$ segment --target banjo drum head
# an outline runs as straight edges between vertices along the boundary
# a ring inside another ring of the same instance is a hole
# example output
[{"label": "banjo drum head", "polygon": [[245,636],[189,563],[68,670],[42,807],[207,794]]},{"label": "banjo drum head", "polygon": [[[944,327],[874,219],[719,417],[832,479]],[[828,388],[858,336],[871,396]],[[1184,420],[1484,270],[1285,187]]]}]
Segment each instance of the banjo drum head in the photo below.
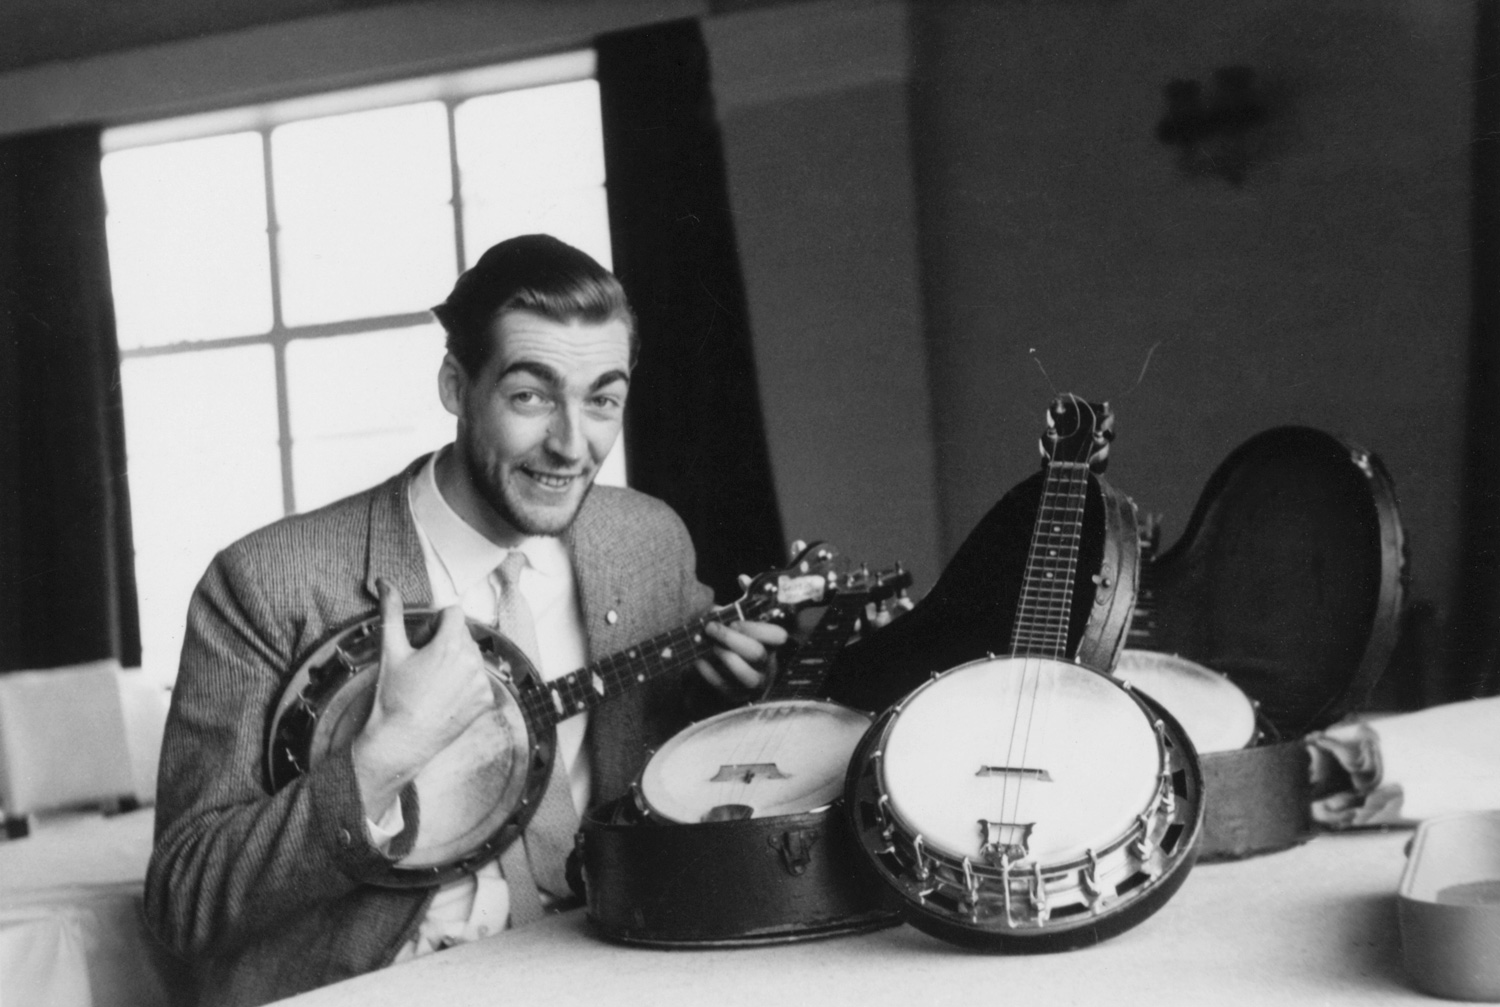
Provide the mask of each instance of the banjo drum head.
[{"label": "banjo drum head", "polygon": [[[494,857],[510,836],[501,832],[523,805],[529,789],[539,789],[531,771],[545,768],[553,737],[532,738],[520,705],[505,679],[535,674],[526,658],[508,639],[488,627],[470,621],[469,628],[491,672],[493,706],[421,770],[413,781],[419,810],[417,837],[411,850],[394,864],[387,882],[399,886],[440,882]],[[380,651],[380,620],[371,618],[346,629],[320,647],[301,665],[286,689],[271,724],[273,784],[286,752],[303,771],[351,744],[368,719],[374,698]],[[415,645],[423,645],[435,629],[437,613],[416,609],[406,612],[407,631]]]},{"label": "banjo drum head", "polygon": [[1014,657],[983,660],[961,665],[926,683],[898,706],[887,731],[879,770],[882,789],[897,817],[930,848],[956,858],[984,861],[982,822],[1023,827],[1029,835],[1025,861],[1044,864],[1081,858],[1126,834],[1157,793],[1164,759],[1152,720],[1125,688],[1103,675],[1064,661]]},{"label": "banjo drum head", "polygon": [[1200,754],[1238,750],[1246,747],[1255,739],[1257,714],[1250,699],[1227,677],[1200,664],[1174,655],[1145,650],[1126,649],[1121,652],[1114,674],[1161,703],[1177,718]]},{"label": "banjo drum head", "polygon": [[869,716],[838,704],[817,700],[796,699],[765,702],[726,711],[685,728],[666,742],[649,761],[640,779],[641,797],[652,816],[679,823],[694,823],[722,818],[754,818],[811,812],[831,805],[842,792],[849,759],[871,722]]}]

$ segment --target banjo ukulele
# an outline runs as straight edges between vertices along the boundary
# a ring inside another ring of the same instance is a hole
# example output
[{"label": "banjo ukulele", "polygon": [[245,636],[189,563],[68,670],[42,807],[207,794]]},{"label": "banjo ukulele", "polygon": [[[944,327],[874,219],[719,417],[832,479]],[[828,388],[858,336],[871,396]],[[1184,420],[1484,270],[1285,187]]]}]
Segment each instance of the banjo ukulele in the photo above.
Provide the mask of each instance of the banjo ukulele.
[{"label": "banjo ukulele", "polygon": [[[544,680],[521,650],[497,630],[472,620],[467,624],[484,660],[494,696],[492,708],[422,769],[414,780],[420,811],[418,835],[412,848],[372,881],[393,888],[431,886],[452,880],[497,857],[524,829],[545,791],[555,752],[555,725],[656,677],[687,668],[714,648],[703,628],[711,622],[783,618],[803,607],[823,603],[832,584],[831,550],[815,545],[795,558],[789,568],[764,573],[752,580],[739,601],[714,609],[686,625],[651,638],[556,679]],[[353,740],[369,717],[380,660],[382,620],[375,614],[337,631],[302,661],[282,691],[268,728],[266,765],[271,791],[277,791]],[[435,633],[439,612],[411,609],[405,613],[406,631],[414,646],[423,646]]]},{"label": "banjo ukulele", "polygon": [[826,808],[840,796],[850,756],[873,719],[868,714],[822,698],[827,670],[843,646],[862,629],[867,606],[881,606],[911,585],[911,575],[898,566],[876,574],[863,570],[836,578],[832,601],[809,638],[756,702],[709,717],[678,732],[651,756],[635,789],[640,809],[656,820],[681,824],[799,814]]},{"label": "banjo ukulele", "polygon": [[1189,738],[1169,713],[1129,685],[1069,659],[1067,626],[1076,582],[1090,573],[1077,565],[1090,483],[1109,494],[1118,494],[1090,472],[1106,456],[1111,423],[1106,409],[1066,395],[1051,406],[1041,447],[1047,465],[1030,538],[1008,656],[975,659],[935,675],[895,704],[869,730],[850,763],[845,806],[869,863],[901,899],[906,917],[915,926],[950,942],[987,951],[1020,952],[1060,950],[1092,944],[1135,925],[1159,908],[1184,880],[1194,860],[1203,812],[1201,771]]}]

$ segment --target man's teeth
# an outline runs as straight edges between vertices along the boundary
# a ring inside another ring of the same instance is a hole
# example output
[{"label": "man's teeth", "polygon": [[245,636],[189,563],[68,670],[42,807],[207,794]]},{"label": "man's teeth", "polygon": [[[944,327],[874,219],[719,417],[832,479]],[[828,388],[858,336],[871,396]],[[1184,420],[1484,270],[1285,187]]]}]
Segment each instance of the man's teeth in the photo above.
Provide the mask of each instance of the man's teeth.
[{"label": "man's teeth", "polygon": [[543,485],[552,488],[563,488],[570,484],[574,476],[560,476],[530,470],[529,474],[537,481]]}]

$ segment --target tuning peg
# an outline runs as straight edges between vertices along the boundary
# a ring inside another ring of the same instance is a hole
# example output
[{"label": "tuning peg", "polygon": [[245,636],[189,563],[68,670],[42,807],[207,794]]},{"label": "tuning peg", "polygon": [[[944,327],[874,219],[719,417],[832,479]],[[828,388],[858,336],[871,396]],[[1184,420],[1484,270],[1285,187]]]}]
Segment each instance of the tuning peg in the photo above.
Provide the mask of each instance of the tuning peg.
[{"label": "tuning peg", "polygon": [[737,575],[737,581],[739,586],[742,590],[746,589],[751,585],[753,578],[748,575],[742,574]]},{"label": "tuning peg", "polygon": [[794,559],[807,548],[807,544],[804,540],[798,539],[792,542],[789,548],[789,559]]}]

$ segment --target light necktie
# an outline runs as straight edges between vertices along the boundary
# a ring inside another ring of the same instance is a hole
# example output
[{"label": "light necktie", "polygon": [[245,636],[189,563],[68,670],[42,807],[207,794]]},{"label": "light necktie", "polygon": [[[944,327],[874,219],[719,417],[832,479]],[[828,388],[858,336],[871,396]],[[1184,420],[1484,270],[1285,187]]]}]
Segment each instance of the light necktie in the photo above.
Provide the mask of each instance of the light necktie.
[{"label": "light necktie", "polygon": [[[567,771],[560,754],[555,754],[546,790],[524,833],[523,842],[513,842],[500,857],[500,865],[510,890],[510,926],[519,927],[543,917],[544,912],[540,891],[564,900],[572,896],[564,869],[579,825],[579,816],[573,804]],[[540,659],[532,612],[519,587],[521,574],[527,565],[526,555],[517,549],[511,550],[496,571],[497,628],[523,651],[540,674]]]}]

